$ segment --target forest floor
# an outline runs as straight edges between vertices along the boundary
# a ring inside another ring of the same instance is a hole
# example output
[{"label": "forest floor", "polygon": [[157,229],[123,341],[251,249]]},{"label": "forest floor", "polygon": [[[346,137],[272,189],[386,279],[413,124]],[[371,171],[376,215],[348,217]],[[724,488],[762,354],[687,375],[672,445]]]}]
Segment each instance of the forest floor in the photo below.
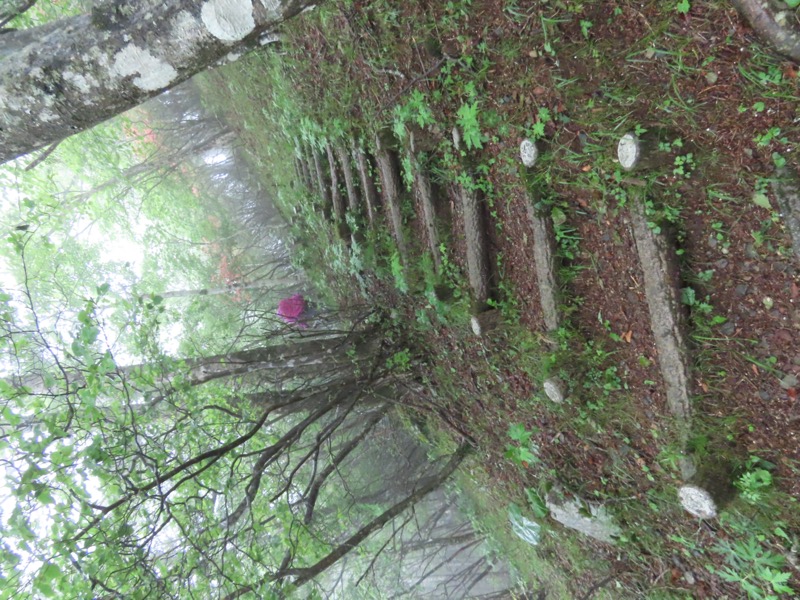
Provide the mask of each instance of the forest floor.
[{"label": "forest floor", "polygon": [[[287,26],[279,51],[249,63],[244,74],[280,69],[285,87],[251,94],[249,100],[280,105],[285,129],[311,144],[347,136],[370,143],[378,129],[414,128],[429,150],[425,157],[440,194],[439,214],[449,226],[442,238],[443,278],[456,289],[456,302],[444,308],[431,296],[419,207],[409,195],[403,212],[417,267],[399,268],[386,233],[371,235],[355,261],[328,254],[318,270],[351,274],[340,287],[343,298],[361,288],[396,317],[396,367],[408,370],[427,390],[411,409],[444,424],[450,436],[474,441],[477,476],[499,504],[535,505],[555,477],[573,495],[604,504],[624,528],[615,547],[584,538],[577,544],[544,541],[539,553],[567,574],[567,592],[576,597],[782,597],[780,585],[798,586],[797,542],[800,529],[800,405],[796,397],[800,370],[800,290],[798,261],[771,186],[778,170],[798,170],[798,67],[767,51],[727,2],[453,0],[448,2],[332,1]],[[629,214],[633,188],[645,188],[652,220],[669,229],[679,258],[691,349],[691,387],[694,418],[689,448],[699,460],[727,464],[731,486],[740,492],[717,519],[701,522],[682,511],[676,499],[681,451],[666,400]],[[470,331],[465,241],[458,201],[450,192],[457,157],[450,131],[461,129],[484,196],[492,283],[492,304],[506,323],[491,339],[477,339]],[[525,183],[517,163],[523,138],[539,138],[548,149],[541,201],[555,222],[563,326],[548,333],[541,318]],[[655,174],[629,176],[615,162],[617,140],[636,128],[668,130],[675,160]],[[554,406],[542,393],[542,381],[556,375],[567,387],[567,402]],[[541,574],[527,573],[528,584],[548,586]],[[242,131],[275,126],[254,118]]]}]

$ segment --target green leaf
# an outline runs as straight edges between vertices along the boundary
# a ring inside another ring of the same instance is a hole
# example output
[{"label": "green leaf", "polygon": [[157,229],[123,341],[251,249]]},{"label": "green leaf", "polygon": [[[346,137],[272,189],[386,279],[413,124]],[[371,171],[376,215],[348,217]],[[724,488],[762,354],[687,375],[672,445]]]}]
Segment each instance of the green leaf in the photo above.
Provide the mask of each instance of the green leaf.
[{"label": "green leaf", "polygon": [[517,423],[509,427],[508,434],[511,439],[520,443],[523,444],[527,443],[530,439],[532,435],[532,432],[527,431],[524,425]]},{"label": "green leaf", "polygon": [[83,342],[87,345],[94,343],[99,335],[100,331],[98,327],[94,326],[84,327],[81,333],[81,338]]},{"label": "green leaf", "polygon": [[54,591],[52,587],[52,582],[56,582],[62,578],[62,573],[60,568],[55,563],[47,563],[40,569],[38,574],[34,583],[34,588],[45,596],[50,597],[54,596]]},{"label": "green leaf", "polygon": [[538,518],[545,518],[549,514],[549,510],[546,505],[546,504],[539,494],[534,490],[530,488],[526,488],[525,491],[530,506],[534,514]]},{"label": "green leaf", "polygon": [[767,196],[762,192],[757,192],[753,194],[752,201],[758,206],[759,206],[768,210],[772,209],[770,202]]}]

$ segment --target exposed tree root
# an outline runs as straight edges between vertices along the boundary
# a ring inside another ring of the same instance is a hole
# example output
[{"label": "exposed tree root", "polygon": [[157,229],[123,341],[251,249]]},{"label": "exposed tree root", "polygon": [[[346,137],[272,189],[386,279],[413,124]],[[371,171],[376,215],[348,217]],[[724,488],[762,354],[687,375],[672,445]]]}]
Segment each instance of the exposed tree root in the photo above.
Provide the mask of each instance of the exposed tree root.
[{"label": "exposed tree root", "polygon": [[792,25],[793,10],[782,2],[775,0],[730,0],[733,4],[758,35],[773,46],[780,53],[800,63],[800,33]]}]

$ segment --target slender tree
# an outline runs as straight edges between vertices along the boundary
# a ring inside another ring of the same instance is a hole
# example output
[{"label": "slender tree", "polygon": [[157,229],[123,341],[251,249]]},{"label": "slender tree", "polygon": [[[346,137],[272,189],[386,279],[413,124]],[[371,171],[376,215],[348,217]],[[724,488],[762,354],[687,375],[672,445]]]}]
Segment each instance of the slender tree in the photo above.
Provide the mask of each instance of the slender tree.
[{"label": "slender tree", "polygon": [[90,13],[46,24],[38,28],[3,33],[0,49],[0,162],[4,162],[54,143],[116,115],[176,85],[219,61],[231,59],[258,46],[261,39],[284,21],[315,3],[310,0],[116,0],[99,3]]}]

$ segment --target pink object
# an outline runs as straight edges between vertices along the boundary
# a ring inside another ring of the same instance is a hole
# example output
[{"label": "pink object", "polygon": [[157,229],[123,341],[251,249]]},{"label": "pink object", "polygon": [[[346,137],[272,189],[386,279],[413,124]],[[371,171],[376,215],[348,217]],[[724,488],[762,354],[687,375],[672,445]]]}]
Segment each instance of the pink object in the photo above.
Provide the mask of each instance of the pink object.
[{"label": "pink object", "polygon": [[288,298],[282,299],[279,303],[277,313],[286,323],[294,324],[304,328],[307,326],[299,320],[306,310],[306,303],[304,297],[300,294],[296,294]]}]

